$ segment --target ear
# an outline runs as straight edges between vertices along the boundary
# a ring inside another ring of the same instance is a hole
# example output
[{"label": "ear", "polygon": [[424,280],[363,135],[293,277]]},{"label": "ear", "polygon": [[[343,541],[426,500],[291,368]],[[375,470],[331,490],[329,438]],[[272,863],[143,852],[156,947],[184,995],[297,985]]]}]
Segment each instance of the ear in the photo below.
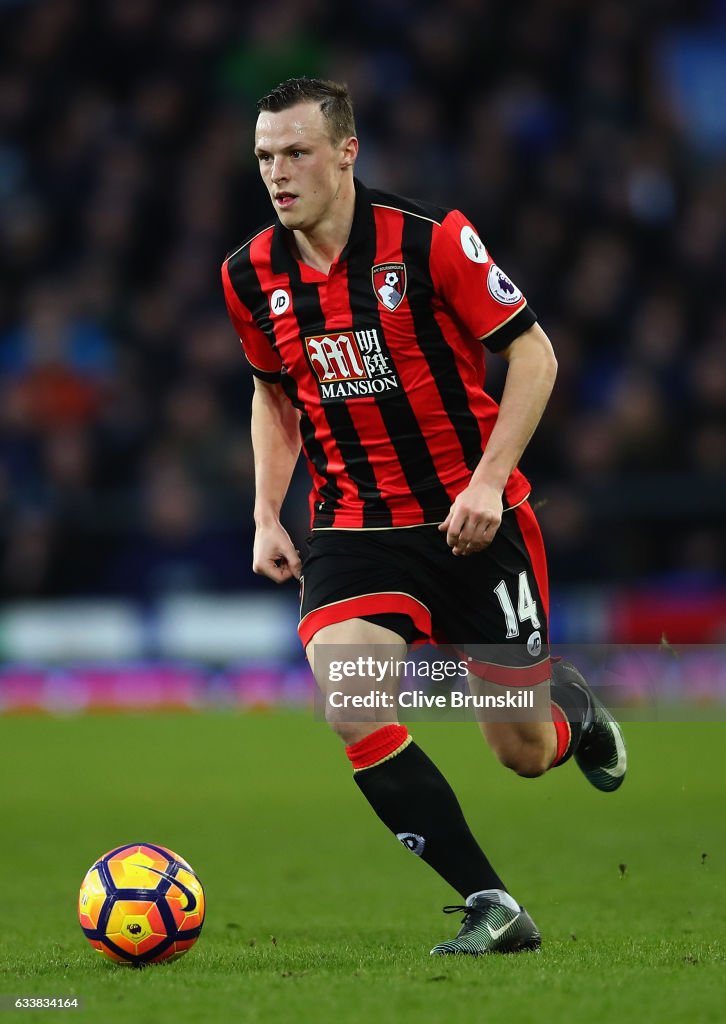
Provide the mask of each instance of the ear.
[{"label": "ear", "polygon": [[353,136],[347,139],[341,146],[341,154],[340,168],[343,170],[353,167],[358,154],[359,146],[358,139]]}]

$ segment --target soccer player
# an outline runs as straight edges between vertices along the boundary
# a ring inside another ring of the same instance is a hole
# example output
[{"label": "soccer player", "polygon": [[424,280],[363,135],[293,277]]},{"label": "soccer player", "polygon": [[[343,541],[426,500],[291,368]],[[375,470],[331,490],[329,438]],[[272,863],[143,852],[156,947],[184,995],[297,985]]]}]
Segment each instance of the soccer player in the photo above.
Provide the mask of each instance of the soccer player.
[{"label": "soccer player", "polygon": [[[552,346],[520,291],[495,262],[464,214],[369,189],[353,176],[358,148],[351,101],[346,86],[306,77],[284,82],[259,101],[254,152],[276,216],[224,260],[222,275],[227,307],[255,376],[251,424],[256,474],[254,570],[278,583],[301,579],[300,636],[322,693],[370,691],[371,679],[349,677],[333,684],[325,650],[384,651],[395,662],[405,658],[409,644],[427,638],[446,641],[469,659],[474,692],[515,684],[532,688],[548,715],[520,720],[482,720],[481,729],[500,762],[523,777],[535,777],[573,757],[590,782],[600,790],[613,790],[623,782],[627,759],[620,729],[573,666],[550,659],[547,641],[548,581],[542,537],[527,498],[531,488],[516,465],[541,417],[557,374]],[[327,719],[345,743],[356,783],[379,817],[406,847],[433,867],[462,896],[464,919],[458,936],[433,947],[432,954],[474,954],[537,949],[539,930],[479,847],[444,776],[397,721],[395,705],[355,716],[326,700]],[[312,480],[312,533],[304,565],[280,519],[280,510],[302,445]],[[484,346],[507,360],[507,376],[500,406],[484,393]],[[394,694],[397,682],[393,671],[384,684]]]}]

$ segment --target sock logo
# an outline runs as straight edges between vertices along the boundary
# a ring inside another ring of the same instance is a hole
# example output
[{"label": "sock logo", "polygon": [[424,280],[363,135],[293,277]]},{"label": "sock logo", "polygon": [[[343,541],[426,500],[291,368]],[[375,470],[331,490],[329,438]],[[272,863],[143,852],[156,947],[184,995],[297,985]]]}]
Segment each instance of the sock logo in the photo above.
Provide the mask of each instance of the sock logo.
[{"label": "sock logo", "polygon": [[425,839],[421,836],[417,834],[408,832],[402,832],[396,834],[399,841],[409,850],[417,856],[422,856],[425,845]]}]

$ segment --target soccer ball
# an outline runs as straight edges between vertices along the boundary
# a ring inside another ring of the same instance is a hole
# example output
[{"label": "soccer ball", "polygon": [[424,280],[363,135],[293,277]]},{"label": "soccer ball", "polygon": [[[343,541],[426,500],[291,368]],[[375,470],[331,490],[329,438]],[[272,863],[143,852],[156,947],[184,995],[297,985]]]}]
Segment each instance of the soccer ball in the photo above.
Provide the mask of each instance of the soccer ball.
[{"label": "soccer ball", "polygon": [[150,843],[133,843],[113,849],[99,858],[87,872],[81,885],[78,903],[79,922],[88,941],[99,953],[118,963],[140,965],[175,959],[183,955],[196,941],[201,931],[205,914],[205,898],[202,884],[188,863],[171,850]]}]

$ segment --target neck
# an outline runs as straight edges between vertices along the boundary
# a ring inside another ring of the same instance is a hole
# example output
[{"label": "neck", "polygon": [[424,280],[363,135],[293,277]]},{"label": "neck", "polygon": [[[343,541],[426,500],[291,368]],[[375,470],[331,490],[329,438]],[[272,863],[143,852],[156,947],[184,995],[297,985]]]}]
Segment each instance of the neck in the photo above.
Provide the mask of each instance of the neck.
[{"label": "neck", "polygon": [[309,265],[327,274],[331,265],[340,254],[348,241],[353,221],[355,206],[355,187],[352,177],[344,181],[324,218],[309,230],[294,230],[293,235],[301,259]]}]

